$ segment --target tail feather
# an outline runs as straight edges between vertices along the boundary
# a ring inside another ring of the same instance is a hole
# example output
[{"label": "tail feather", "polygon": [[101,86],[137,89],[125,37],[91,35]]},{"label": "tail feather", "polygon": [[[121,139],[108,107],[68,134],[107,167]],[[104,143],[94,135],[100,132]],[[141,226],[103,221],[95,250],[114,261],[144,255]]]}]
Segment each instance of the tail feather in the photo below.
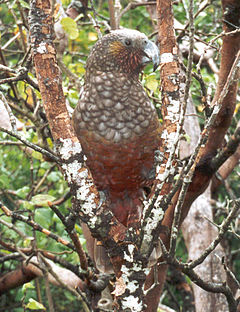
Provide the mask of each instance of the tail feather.
[{"label": "tail feather", "polygon": [[[138,227],[141,218],[143,206],[142,201],[142,197],[138,191],[138,194],[134,194],[134,196],[120,196],[110,196],[111,201],[109,209],[110,209],[118,220],[120,222],[127,227]],[[106,250],[97,240],[93,238],[88,228],[84,224],[83,230],[87,243],[87,248],[91,257],[93,260],[97,269],[101,272],[105,273],[110,274],[114,273],[113,266]],[[153,251],[149,258],[149,262],[148,266],[153,266],[157,261],[160,255],[160,250],[158,245]]]},{"label": "tail feather", "polygon": [[96,239],[95,238],[94,247],[94,259],[95,265],[98,270],[103,273],[110,274],[114,273],[113,268],[113,266],[107,253],[105,248],[103,246],[99,245]]},{"label": "tail feather", "polygon": [[143,206],[142,201],[143,196],[143,192],[144,191],[140,190],[138,191],[130,194],[125,192],[120,194],[112,193],[110,195],[110,206],[109,208],[113,213],[118,220],[119,222],[128,227],[132,225],[130,224],[137,223],[141,218]]}]

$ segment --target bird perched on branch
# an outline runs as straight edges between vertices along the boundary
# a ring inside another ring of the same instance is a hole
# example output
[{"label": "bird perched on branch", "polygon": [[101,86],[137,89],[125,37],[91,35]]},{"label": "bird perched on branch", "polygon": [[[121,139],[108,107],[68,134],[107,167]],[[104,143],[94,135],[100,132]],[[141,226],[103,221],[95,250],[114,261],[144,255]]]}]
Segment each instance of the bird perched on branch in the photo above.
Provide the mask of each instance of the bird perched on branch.
[{"label": "bird perched on branch", "polygon": [[159,52],[157,46],[142,33],[135,30],[123,29],[113,31],[101,38],[93,47],[87,61],[84,87],[78,104],[73,115],[73,120],[75,131],[87,158],[87,163],[97,188],[104,193],[110,203],[109,208],[121,223],[128,227],[132,215],[141,216],[143,189],[151,184],[155,178],[154,161],[154,152],[158,149],[160,138],[160,127],[156,111],[139,81],[139,74],[146,64],[152,62],[155,69],[159,64]]}]

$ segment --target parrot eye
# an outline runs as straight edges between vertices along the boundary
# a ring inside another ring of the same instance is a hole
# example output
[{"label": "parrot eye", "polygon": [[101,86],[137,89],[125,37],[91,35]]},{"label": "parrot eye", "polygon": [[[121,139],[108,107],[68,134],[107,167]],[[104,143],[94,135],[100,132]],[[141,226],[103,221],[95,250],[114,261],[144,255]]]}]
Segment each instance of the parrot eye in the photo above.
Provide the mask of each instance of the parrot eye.
[{"label": "parrot eye", "polygon": [[129,39],[126,39],[124,42],[126,46],[130,46],[132,43],[133,42]]}]

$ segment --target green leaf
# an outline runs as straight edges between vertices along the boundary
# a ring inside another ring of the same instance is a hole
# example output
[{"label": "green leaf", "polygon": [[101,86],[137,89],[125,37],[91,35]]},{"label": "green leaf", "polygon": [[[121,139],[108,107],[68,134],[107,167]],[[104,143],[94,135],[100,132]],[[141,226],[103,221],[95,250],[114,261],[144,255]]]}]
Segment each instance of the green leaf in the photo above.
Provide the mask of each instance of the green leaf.
[{"label": "green leaf", "polygon": [[50,148],[53,148],[54,147],[53,142],[51,139],[52,138],[47,138],[47,142]]},{"label": "green leaf", "polygon": [[82,234],[82,229],[78,224],[74,224],[76,225],[74,226],[76,231],[78,232],[76,233]]},{"label": "green leaf", "polygon": [[0,252],[4,254],[11,254],[11,251],[8,251],[4,249],[0,249]]},{"label": "green leaf", "polygon": [[31,298],[30,297],[29,302],[26,306],[26,308],[30,309],[31,310],[37,310],[41,309],[46,310],[46,309],[42,304],[35,300]]},{"label": "green leaf", "polygon": [[77,24],[74,20],[69,17],[66,17],[61,20],[61,24],[64,30],[69,36],[69,38],[73,40],[77,38],[79,33],[78,31]]},{"label": "green leaf", "polygon": [[41,168],[40,168],[37,174],[38,177],[41,177],[45,174],[46,170]]},{"label": "green leaf", "polygon": [[60,180],[61,176],[59,172],[54,171],[50,173],[47,178],[48,180],[48,181],[52,182],[56,182]]},{"label": "green leaf", "polygon": [[31,200],[33,204],[40,207],[45,206],[43,207],[48,207],[48,202],[51,202],[55,200],[56,198],[53,196],[46,194],[39,194],[32,197],[32,200]]},{"label": "green leaf", "polygon": [[190,143],[191,141],[191,137],[187,134],[185,134],[184,137],[187,143]]},{"label": "green leaf", "polygon": [[174,179],[175,181],[179,179],[180,175],[181,174],[176,174],[174,177]]},{"label": "green leaf", "polygon": [[149,76],[146,81],[145,86],[149,89],[155,92],[157,91],[158,87],[158,83],[157,79],[153,76]]},{"label": "green leaf", "polygon": [[21,198],[23,199],[26,198],[26,197],[30,190],[29,186],[25,186],[21,188],[16,191],[16,195]]},{"label": "green leaf", "polygon": [[26,237],[28,238],[24,239],[23,244],[24,247],[30,247],[31,243],[34,239],[33,237]]},{"label": "green leaf", "polygon": [[0,188],[5,189],[9,188],[10,184],[10,180],[8,176],[5,174],[1,174],[0,177]]},{"label": "green leaf", "polygon": [[36,151],[33,151],[32,156],[34,158],[40,160],[44,159],[43,158],[41,153]]},{"label": "green leaf", "polygon": [[26,2],[22,0],[19,0],[20,3],[23,8],[25,8],[30,9],[30,5]]},{"label": "green leaf", "polygon": [[29,282],[30,283],[25,283],[22,287],[22,291],[25,293],[27,289],[34,289],[35,288],[34,285],[33,285]]},{"label": "green leaf", "polygon": [[50,168],[51,166],[51,164],[50,163],[45,161],[46,162],[43,162],[41,163],[40,168],[42,168],[46,170]]},{"label": "green leaf", "polygon": [[48,208],[42,208],[40,209],[36,209],[35,214],[35,221],[41,225],[43,227],[47,228],[52,224],[52,220],[53,212]]},{"label": "green leaf", "polygon": [[30,201],[21,201],[21,205],[23,209],[28,210],[34,210],[34,204]]}]

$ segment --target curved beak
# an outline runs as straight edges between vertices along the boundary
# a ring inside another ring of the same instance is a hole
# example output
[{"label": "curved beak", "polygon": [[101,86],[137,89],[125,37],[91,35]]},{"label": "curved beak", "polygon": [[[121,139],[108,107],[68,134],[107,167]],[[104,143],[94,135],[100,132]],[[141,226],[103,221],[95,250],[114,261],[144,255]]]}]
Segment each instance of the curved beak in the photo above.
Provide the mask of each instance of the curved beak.
[{"label": "curved beak", "polygon": [[160,55],[159,50],[156,44],[151,41],[147,41],[147,42],[144,48],[144,55],[142,59],[142,64],[145,65],[151,62],[153,63],[153,66],[154,72],[159,65],[160,63]]}]

